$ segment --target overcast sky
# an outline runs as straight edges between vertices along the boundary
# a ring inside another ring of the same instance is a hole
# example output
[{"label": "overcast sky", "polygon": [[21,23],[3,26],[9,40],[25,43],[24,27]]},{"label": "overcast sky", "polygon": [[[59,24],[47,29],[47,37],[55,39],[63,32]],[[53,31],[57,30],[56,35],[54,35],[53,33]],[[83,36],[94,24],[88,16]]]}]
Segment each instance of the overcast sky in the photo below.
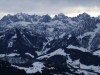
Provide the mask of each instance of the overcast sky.
[{"label": "overcast sky", "polygon": [[32,14],[36,14],[41,15],[48,14],[52,16],[54,16],[54,15],[59,13],[63,13],[68,16],[76,16],[80,13],[86,12],[87,13],[91,15],[92,16],[96,16],[100,15],[100,0],[0,0],[0,18],[5,15],[10,14],[14,14],[22,12],[25,13]]}]

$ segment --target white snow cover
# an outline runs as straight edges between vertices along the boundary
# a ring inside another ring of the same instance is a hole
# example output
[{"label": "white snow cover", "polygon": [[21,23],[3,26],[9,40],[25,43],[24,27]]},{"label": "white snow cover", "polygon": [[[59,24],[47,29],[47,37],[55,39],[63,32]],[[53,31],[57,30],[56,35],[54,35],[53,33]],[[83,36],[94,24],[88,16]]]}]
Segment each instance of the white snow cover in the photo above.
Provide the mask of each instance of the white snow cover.
[{"label": "white snow cover", "polygon": [[17,49],[16,49],[12,52],[17,52]]},{"label": "white snow cover", "polygon": [[12,19],[9,19],[10,23],[12,23],[14,22],[10,20]]},{"label": "white snow cover", "polygon": [[45,43],[46,42],[43,42],[43,46],[42,51],[46,48],[47,44],[51,41],[47,40],[49,41]]},{"label": "white snow cover", "polygon": [[79,69],[75,72],[79,74],[84,73],[84,75],[97,75],[97,73],[90,72],[86,70],[81,70]]},{"label": "white snow cover", "polygon": [[50,49],[51,48],[45,48],[44,52],[43,50],[42,53],[42,54],[46,54]]},{"label": "white snow cover", "polygon": [[51,33],[54,29],[55,28],[48,28],[48,29]]},{"label": "white snow cover", "polygon": [[13,41],[11,41],[8,43],[8,47],[12,47],[13,45]]},{"label": "white snow cover", "polygon": [[53,67],[49,67],[51,68],[47,68],[50,69],[56,69]]},{"label": "white snow cover", "polygon": [[23,17],[22,13],[18,13],[17,15],[16,13],[17,18],[23,20],[25,20]]},{"label": "white snow cover", "polygon": [[31,24],[33,23],[22,21],[18,21],[20,22],[15,22],[8,25],[7,26],[11,28],[15,26],[21,25],[22,26],[26,26],[30,24]]},{"label": "white snow cover", "polygon": [[76,24],[77,26],[76,22],[71,20],[71,18],[67,18],[67,19],[70,24],[75,26]]},{"label": "white snow cover", "polygon": [[12,53],[5,56],[11,56],[11,57],[15,56],[19,56],[21,54],[16,53]]},{"label": "white snow cover", "polygon": [[41,55],[42,53],[43,52],[35,51],[39,57]]},{"label": "white snow cover", "polygon": [[38,57],[37,59],[49,58],[55,55],[59,55],[66,56],[66,54],[63,49],[59,49],[49,54],[42,56]]},{"label": "white snow cover", "polygon": [[30,56],[30,57],[34,58],[34,56],[33,55],[29,53],[25,53],[25,54]]},{"label": "white snow cover", "polygon": [[69,47],[65,47],[71,49],[76,49],[84,52],[88,52],[88,50],[82,47],[78,47],[71,45],[67,46]]},{"label": "white snow cover", "polygon": [[17,34],[15,34],[12,38],[12,39],[17,38]]},{"label": "white snow cover", "polygon": [[46,46],[50,43],[49,39],[48,42],[45,43],[44,41],[43,46],[41,53],[42,54],[46,54],[47,52],[50,48],[46,48]]},{"label": "white snow cover", "polygon": [[35,62],[31,65],[33,65],[33,67],[27,67],[29,68],[24,67],[20,67],[15,65],[12,65],[12,66],[22,70],[26,70],[24,71],[29,74],[38,72],[42,73],[43,68],[45,67],[43,63],[41,62]]},{"label": "white snow cover", "polygon": [[89,70],[87,69],[92,70],[95,72],[96,72],[100,73],[100,66],[95,66],[93,65],[87,66],[83,64],[80,64],[80,68],[82,69],[86,69]]},{"label": "white snow cover", "polygon": [[67,59],[66,63],[70,64],[71,62],[72,64],[72,60],[69,56],[69,54],[67,54],[68,59]]},{"label": "white snow cover", "polygon": [[5,57],[5,54],[0,54],[0,58]]},{"label": "white snow cover", "polygon": [[3,36],[0,36],[0,40],[2,37],[5,37],[5,35],[1,35]]},{"label": "white snow cover", "polygon": [[100,50],[93,52],[93,55],[95,55],[100,57]]},{"label": "white snow cover", "polygon": [[53,37],[48,37],[48,38],[51,42],[53,39]]},{"label": "white snow cover", "polygon": [[91,35],[94,33],[92,32],[88,32],[84,33],[84,34],[77,37],[77,38],[81,38],[81,39],[86,36]]},{"label": "white snow cover", "polygon": [[15,56],[19,56],[21,54],[16,53],[12,53],[10,54],[0,54],[0,58],[7,56],[11,57]]},{"label": "white snow cover", "polygon": [[61,21],[55,20],[56,21],[52,21],[51,20],[50,25],[58,25],[63,26],[65,24]]},{"label": "white snow cover", "polygon": [[19,15],[17,15],[17,18],[20,19],[24,20],[23,16]]},{"label": "white snow cover", "polygon": [[28,26],[26,25],[31,24],[30,22],[20,21],[22,22],[17,22],[18,25],[18,23],[24,26]]},{"label": "white snow cover", "polygon": [[64,37],[66,33],[64,33],[60,35],[59,38],[63,38]]},{"label": "white snow cover", "polygon": [[73,35],[69,34],[67,39],[70,39],[72,36]]}]

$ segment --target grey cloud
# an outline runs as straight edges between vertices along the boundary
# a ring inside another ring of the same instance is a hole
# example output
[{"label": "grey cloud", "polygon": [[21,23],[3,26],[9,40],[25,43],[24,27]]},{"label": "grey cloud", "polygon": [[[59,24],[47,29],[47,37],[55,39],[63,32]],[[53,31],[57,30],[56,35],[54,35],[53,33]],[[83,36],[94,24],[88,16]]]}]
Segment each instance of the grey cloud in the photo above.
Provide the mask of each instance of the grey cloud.
[{"label": "grey cloud", "polygon": [[[100,0],[0,0],[0,13],[14,13],[23,12],[31,14],[33,13],[34,14],[41,14],[39,15],[46,14],[53,14],[51,15],[59,13],[63,13],[67,14],[75,12],[88,11],[92,11],[96,10],[94,11],[99,11],[100,6],[99,2],[100,4]],[[93,7],[97,7],[97,9],[95,8]]]}]

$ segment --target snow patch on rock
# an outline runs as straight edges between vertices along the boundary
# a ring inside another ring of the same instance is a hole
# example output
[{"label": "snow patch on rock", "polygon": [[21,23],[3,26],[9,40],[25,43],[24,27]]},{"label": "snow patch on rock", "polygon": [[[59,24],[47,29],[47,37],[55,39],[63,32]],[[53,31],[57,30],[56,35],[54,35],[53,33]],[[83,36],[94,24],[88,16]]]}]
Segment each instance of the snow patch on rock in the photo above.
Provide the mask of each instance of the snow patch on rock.
[{"label": "snow patch on rock", "polygon": [[55,55],[59,55],[66,56],[66,54],[63,49],[59,49],[49,54],[42,56],[38,57],[37,59],[49,58]]},{"label": "snow patch on rock", "polygon": [[100,57],[100,50],[93,52],[92,54]]},{"label": "snow patch on rock", "polygon": [[26,73],[30,74],[38,72],[42,73],[43,68],[45,67],[43,63],[41,62],[35,62],[31,65],[33,65],[33,67],[27,67],[29,68],[24,67],[20,67],[15,65],[12,65],[12,66],[17,68],[21,70],[25,70]]},{"label": "snow patch on rock", "polygon": [[33,58],[35,57],[33,55],[29,53],[25,53],[25,55],[28,55]]},{"label": "snow patch on rock", "polygon": [[74,49],[81,50],[83,52],[88,52],[88,50],[82,47],[78,47],[71,45],[67,46],[69,47],[65,47],[69,49]]}]

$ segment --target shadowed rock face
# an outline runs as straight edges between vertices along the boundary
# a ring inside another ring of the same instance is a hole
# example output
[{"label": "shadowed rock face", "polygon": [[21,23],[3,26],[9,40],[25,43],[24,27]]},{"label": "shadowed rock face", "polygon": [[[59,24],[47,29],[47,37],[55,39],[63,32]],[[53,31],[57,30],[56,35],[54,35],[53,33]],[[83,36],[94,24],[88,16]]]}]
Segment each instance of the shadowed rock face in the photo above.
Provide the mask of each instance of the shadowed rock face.
[{"label": "shadowed rock face", "polygon": [[36,55],[35,51],[40,50],[42,49],[43,43],[44,41],[45,43],[46,39],[40,36],[35,36],[37,35],[32,36],[23,31],[22,33],[20,30],[21,29],[14,28],[13,30],[9,30],[4,33],[5,37],[4,36],[1,40],[0,38],[0,54],[2,54],[9,53],[7,54],[12,53],[15,51],[13,50],[17,50],[17,53],[19,53],[23,55],[24,54],[27,52],[31,53],[35,56],[37,56],[37,53]]},{"label": "shadowed rock face", "polygon": [[0,74],[3,75],[19,75],[24,74],[22,75],[27,75],[24,70],[20,70],[11,66],[12,65],[7,62],[3,61],[0,60]]}]

